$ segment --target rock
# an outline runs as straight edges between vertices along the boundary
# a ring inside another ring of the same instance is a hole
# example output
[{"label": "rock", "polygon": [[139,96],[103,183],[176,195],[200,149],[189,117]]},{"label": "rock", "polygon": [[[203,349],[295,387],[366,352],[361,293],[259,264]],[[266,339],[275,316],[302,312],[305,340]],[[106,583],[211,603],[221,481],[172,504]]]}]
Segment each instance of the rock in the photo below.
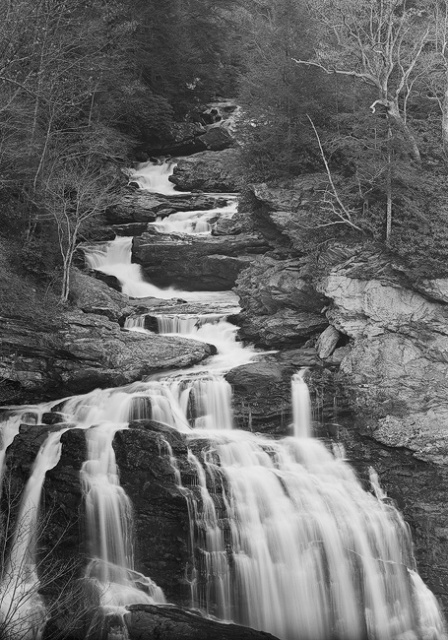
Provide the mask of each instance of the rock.
[{"label": "rock", "polygon": [[109,224],[122,226],[129,224],[154,222],[158,216],[165,216],[177,211],[205,210],[227,205],[227,198],[198,194],[179,194],[179,196],[164,196],[160,194],[154,194],[144,190],[126,189],[119,196],[116,203],[110,206],[106,212],[106,218]]},{"label": "rock", "polygon": [[303,343],[305,339],[326,328],[328,322],[322,312],[327,303],[325,297],[316,292],[312,284],[312,269],[306,260],[291,259],[287,260],[276,260],[268,256],[263,256],[253,261],[248,268],[241,272],[236,283],[236,292],[239,297],[243,312],[234,320],[241,326],[244,338],[268,347],[284,345],[297,346]]},{"label": "rock", "polygon": [[291,375],[296,372],[294,368],[287,366],[282,366],[274,361],[251,363],[233,368],[225,377],[232,386],[233,392],[233,407],[237,428],[258,432],[288,435],[290,431],[289,427],[292,419],[291,412]]},{"label": "rock", "polygon": [[147,226],[147,222],[136,222],[132,223],[117,225],[112,225],[112,229],[114,233],[118,236],[137,236],[141,234],[146,231]]},{"label": "rock", "polygon": [[325,359],[332,355],[340,338],[340,333],[334,327],[330,325],[323,332],[319,337],[316,343],[316,350],[318,354],[321,359]]},{"label": "rock", "polygon": [[229,131],[225,128],[221,126],[215,126],[208,128],[207,132],[200,136],[199,140],[204,146],[204,150],[217,151],[221,151],[234,146],[235,142]]},{"label": "rock", "polygon": [[[353,340],[339,360],[346,395],[358,414],[360,423],[372,436],[388,446],[405,447],[413,451],[416,456],[439,463],[448,461],[448,449],[444,446],[448,438],[448,305],[434,301],[443,297],[443,283],[433,281],[419,282],[417,292],[396,265],[390,265],[387,257],[357,250],[347,261],[331,267],[327,276],[322,278],[318,289],[331,300],[327,315],[333,327]],[[382,277],[372,279],[372,269]]]},{"label": "rock", "polygon": [[179,488],[170,459],[167,442],[180,465],[186,464],[187,450],[184,436],[171,428],[162,432],[159,425],[146,421],[137,421],[131,424],[131,428],[117,433],[114,441],[117,463],[120,470],[120,483],[133,503],[135,518],[135,534],[136,546],[135,550],[136,568],[145,575],[150,576],[163,590],[168,601],[181,605],[189,606],[191,594],[189,586],[185,580],[185,571],[190,562],[188,505],[184,496]]},{"label": "rock", "polygon": [[303,344],[311,336],[322,331],[327,325],[326,319],[320,315],[307,312],[289,309],[284,309],[268,315],[263,314],[254,315],[242,312],[232,320],[241,327],[241,334],[244,339],[264,347],[296,347]]},{"label": "rock", "polygon": [[76,269],[72,269],[71,282],[70,298],[74,305],[86,313],[91,313],[105,316],[111,320],[116,321],[132,312],[132,308],[126,295],[117,292],[114,287],[112,290],[107,284]]},{"label": "rock", "polygon": [[169,179],[174,184],[181,190],[200,190],[212,192],[236,192],[241,186],[241,172],[239,168],[239,151],[235,149],[226,149],[222,151],[205,151],[180,160]]},{"label": "rock", "polygon": [[226,290],[232,288],[240,271],[252,261],[254,255],[265,252],[268,247],[265,242],[256,236],[244,235],[200,238],[194,237],[155,236],[146,234],[135,239],[133,247],[133,261],[142,265],[143,274],[157,286],[175,285],[185,290]]},{"label": "rock", "polygon": [[270,634],[234,624],[222,623],[212,619],[204,617],[190,611],[184,611],[174,607],[158,607],[150,605],[133,605],[129,607],[130,615],[125,618],[129,633],[130,640],[209,640],[213,637],[213,640],[275,640],[275,637]]},{"label": "rock", "polygon": [[192,340],[122,331],[118,325],[103,316],[75,312],[67,314],[65,326],[58,329],[56,333],[38,326],[34,327],[17,320],[0,318],[2,341],[0,356],[0,373],[2,381],[3,402],[31,402],[73,394],[89,392],[97,387],[119,386],[139,379],[161,369],[190,366],[199,362],[214,351],[206,344]]}]

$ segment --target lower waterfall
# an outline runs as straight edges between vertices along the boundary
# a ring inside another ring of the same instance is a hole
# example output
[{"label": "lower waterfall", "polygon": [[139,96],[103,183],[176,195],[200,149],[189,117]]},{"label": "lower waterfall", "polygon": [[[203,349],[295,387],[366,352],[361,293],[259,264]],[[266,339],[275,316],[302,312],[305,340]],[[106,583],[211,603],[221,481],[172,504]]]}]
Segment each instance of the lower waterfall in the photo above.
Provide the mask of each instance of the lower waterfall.
[{"label": "lower waterfall", "polygon": [[[6,452],[25,421],[29,429],[42,429],[42,413],[53,410],[60,417],[41,446],[22,495],[12,542],[3,550],[7,557],[0,587],[0,635],[7,640],[40,640],[47,617],[44,599],[40,596],[35,537],[45,473],[59,463],[62,433],[77,428],[84,431],[87,453],[80,470],[86,559],[82,581],[98,606],[98,617],[116,616],[123,621],[129,605],[166,605],[165,593],[150,577],[139,572],[138,547],[147,543],[141,539],[136,546],[133,505],[121,483],[114,442],[122,431],[153,429],[158,436],[159,456],[167,458],[173,493],[188,515],[188,531],[184,531],[187,562],[180,570],[190,590],[190,605],[206,615],[267,631],[284,640],[447,640],[444,621],[435,598],[417,574],[409,528],[372,476],[372,492],[366,492],[343,456],[333,456],[322,442],[312,437],[310,400],[303,370],[291,377],[291,436],[281,439],[234,429],[232,389],[225,376],[229,369],[252,362],[260,354],[236,340],[237,329],[226,320],[237,300],[233,292],[180,292],[173,289],[162,290],[143,280],[139,266],[131,263],[131,238],[118,238],[86,253],[90,267],[115,275],[129,295],[205,301],[200,312],[180,313],[160,310],[151,315],[152,327],[164,334],[178,334],[215,345],[217,353],[206,362],[184,371],[159,374],[121,388],[101,390],[44,405],[9,409],[0,425],[0,480],[4,473]],[[158,222],[159,230],[180,229],[201,234],[209,231],[216,209],[205,215],[180,215],[169,224]],[[171,193],[167,166],[148,163],[131,176],[140,182]],[[125,329],[147,332],[145,316],[131,316]],[[178,455],[164,437],[173,432],[182,446]],[[233,205],[220,211],[226,215],[235,211]],[[159,531],[148,531],[154,541]],[[8,618],[13,621],[13,630],[7,628]],[[96,630],[86,637],[97,640]]]}]

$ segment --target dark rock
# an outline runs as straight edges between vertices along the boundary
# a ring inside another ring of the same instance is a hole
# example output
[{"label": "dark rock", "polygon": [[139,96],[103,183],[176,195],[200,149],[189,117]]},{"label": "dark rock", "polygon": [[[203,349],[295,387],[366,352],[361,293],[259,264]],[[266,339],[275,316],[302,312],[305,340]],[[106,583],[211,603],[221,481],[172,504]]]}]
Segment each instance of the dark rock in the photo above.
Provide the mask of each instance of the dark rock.
[{"label": "dark rock", "polygon": [[118,236],[137,236],[142,234],[146,230],[147,226],[147,222],[136,222],[132,223],[117,225],[112,225],[112,229],[114,233]]},{"label": "dark rock", "polygon": [[233,407],[236,424],[242,429],[259,432],[286,435],[290,434],[289,426],[292,420],[291,411],[291,376],[297,369],[282,365],[272,360],[267,362],[258,362],[240,366],[233,369],[225,376],[228,382],[232,385],[233,393]]},{"label": "dark rock", "polygon": [[205,239],[192,237],[184,237],[180,239],[169,238],[146,234],[135,239],[133,249],[133,260],[141,265],[145,276],[158,286],[176,285],[186,290],[224,290],[232,288],[239,273],[253,259],[253,255],[265,252],[268,247],[264,241],[255,236],[240,235],[228,237],[209,237]]},{"label": "dark rock", "polygon": [[219,151],[232,147],[235,143],[234,139],[228,130],[221,126],[215,126],[209,128],[206,133],[200,136],[199,140],[204,146],[204,150]]},{"label": "dark rock", "polygon": [[205,151],[190,157],[181,159],[173,171],[173,175],[168,179],[179,188],[187,191],[196,190],[200,190],[212,192],[233,192],[238,191],[241,186],[241,172],[239,166],[239,151],[235,149],[226,149],[222,151]]},{"label": "dark rock", "polygon": [[275,640],[274,636],[270,634],[234,624],[222,623],[199,615],[190,611],[186,611],[173,607],[159,607],[148,605],[133,605],[129,608],[130,614],[126,619],[130,640],[252,640]]},{"label": "dark rock", "polygon": [[187,450],[184,437],[173,429],[163,430],[158,423],[139,421],[131,424],[131,429],[118,432],[114,441],[117,463],[119,467],[121,485],[132,500],[135,516],[136,550],[136,568],[144,574],[150,576],[163,590],[169,601],[187,605],[190,601],[190,589],[185,580],[185,570],[190,560],[190,552],[188,547],[189,531],[188,506],[185,498],[177,485],[174,469],[171,463],[167,442],[176,458],[186,460]]},{"label": "dark rock", "polygon": [[117,277],[105,273],[99,270],[92,269],[88,271],[88,275],[90,275],[106,284],[109,288],[121,293],[122,286],[120,282]]},{"label": "dark rock", "polygon": [[313,269],[307,261],[298,259],[276,260],[267,255],[254,260],[249,267],[240,273],[236,285],[236,289],[243,311],[235,320],[241,328],[244,338],[265,346],[297,346],[304,343],[306,339],[328,327],[328,321],[322,312],[327,303],[326,298],[315,290],[312,283]]}]

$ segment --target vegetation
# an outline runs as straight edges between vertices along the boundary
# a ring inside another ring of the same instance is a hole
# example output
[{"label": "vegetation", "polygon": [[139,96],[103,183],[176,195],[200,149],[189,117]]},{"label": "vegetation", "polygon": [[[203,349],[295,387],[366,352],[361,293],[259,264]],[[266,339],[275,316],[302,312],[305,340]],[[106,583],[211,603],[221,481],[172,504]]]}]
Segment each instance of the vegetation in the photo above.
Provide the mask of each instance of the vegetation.
[{"label": "vegetation", "polygon": [[246,114],[241,126],[245,152],[246,174],[253,180],[283,180],[284,185],[294,177],[309,173],[323,173],[320,201],[303,213],[304,238],[310,247],[337,236],[384,243],[423,273],[446,273],[445,256],[447,242],[446,170],[448,83],[446,55],[448,4],[445,0],[427,0],[418,3],[408,0],[304,0],[300,3],[264,0],[251,18],[251,41],[247,46],[246,69],[241,79],[241,100]]}]

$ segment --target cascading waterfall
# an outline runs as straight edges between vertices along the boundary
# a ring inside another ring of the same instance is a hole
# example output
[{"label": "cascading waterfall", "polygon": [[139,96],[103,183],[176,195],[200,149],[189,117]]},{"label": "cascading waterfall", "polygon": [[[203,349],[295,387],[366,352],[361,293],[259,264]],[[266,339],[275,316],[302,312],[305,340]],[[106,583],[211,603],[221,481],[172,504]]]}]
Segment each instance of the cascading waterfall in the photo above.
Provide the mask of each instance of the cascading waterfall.
[{"label": "cascading waterfall", "polygon": [[[236,341],[236,327],[227,322],[225,312],[180,315],[156,314],[159,334],[179,334],[214,344],[218,352],[208,363],[180,373],[156,377],[118,389],[100,390],[64,401],[60,408],[67,419],[60,431],[50,433],[39,452],[24,492],[6,573],[25,586],[27,609],[17,604],[17,589],[10,591],[4,579],[0,589],[0,614],[17,608],[16,622],[23,625],[21,640],[38,640],[46,615],[36,571],[35,538],[39,502],[46,471],[57,464],[60,454],[60,438],[63,430],[76,427],[86,430],[87,456],[81,471],[86,515],[89,558],[84,578],[96,589],[103,614],[122,616],[129,604],[166,602],[160,587],[134,569],[132,504],[120,484],[113,444],[115,434],[135,420],[154,420],[184,433],[188,446],[188,460],[180,464],[167,441],[165,449],[178,487],[188,505],[191,560],[186,572],[191,588],[191,604],[210,615],[268,631],[285,640],[446,640],[443,620],[434,597],[416,572],[409,532],[398,511],[390,504],[372,472],[372,494],[363,490],[351,468],[312,437],[308,389],[301,371],[291,379],[294,436],[279,440],[233,429],[231,388],[222,372],[253,360],[257,351]],[[139,265],[131,264],[131,238],[118,238],[99,249],[91,248],[85,255],[90,266],[118,277],[126,294],[137,297],[153,296],[236,303],[232,292],[180,292],[173,289],[163,290],[143,281]],[[160,193],[176,193],[167,179],[173,164],[146,163],[130,174],[143,188]],[[215,212],[180,215],[158,229],[167,230],[170,224],[189,233],[205,233],[205,224],[210,225]],[[17,433],[24,413],[12,414],[1,424],[0,476],[6,449]],[[128,320],[127,329],[145,331],[145,315]]]},{"label": "cascading waterfall", "polygon": [[65,429],[49,434],[40,449],[34,462],[30,477],[24,489],[8,559],[5,566],[1,570],[0,599],[0,628],[7,640],[39,640],[47,621],[47,613],[44,600],[39,593],[40,581],[37,572],[37,564],[36,547],[40,499],[46,472],[56,466],[60,458],[61,452],[60,440]]},{"label": "cascading waterfall", "polygon": [[163,603],[165,599],[162,591],[153,581],[134,570],[133,543],[133,521],[132,506],[128,497],[120,485],[114,450],[112,444],[116,432],[128,426],[132,395],[121,392],[108,394],[97,391],[91,394],[68,400],[64,406],[64,411],[82,428],[86,428],[87,458],[81,469],[81,477],[84,490],[90,561],[86,570],[86,578],[95,585],[99,594],[101,606],[107,610],[136,603],[146,604]]},{"label": "cascading waterfall", "polygon": [[[190,461],[199,487],[189,487],[196,507],[190,510],[194,517],[195,575],[206,576],[194,589],[197,599],[194,604],[219,617],[269,631],[280,638],[311,640],[359,640],[363,639],[394,640],[398,638],[443,638],[443,624],[434,596],[430,596],[415,585],[414,563],[408,530],[396,510],[363,490],[349,466],[329,453],[321,443],[310,438],[288,438],[279,442],[237,431],[209,433],[210,444]],[[417,614],[418,609],[432,612],[429,620]],[[196,437],[204,437],[194,433],[190,437],[192,446]]]},{"label": "cascading waterfall", "polygon": [[186,211],[174,213],[163,219],[159,219],[155,222],[147,224],[160,233],[167,234],[174,234],[205,235],[211,233],[214,225],[218,219],[231,219],[237,210],[237,201],[233,200],[224,207],[217,208],[204,211]]},{"label": "cascading waterfall", "polygon": [[167,161],[157,162],[151,161],[139,164],[136,169],[128,169],[129,180],[137,183],[140,188],[152,192],[170,196],[183,195],[187,192],[180,192],[176,191],[174,185],[168,179],[177,163],[171,159]]},{"label": "cascading waterfall", "polygon": [[123,293],[131,297],[139,298],[146,297],[154,297],[163,299],[180,298],[197,302],[202,300],[208,303],[213,302],[235,304],[237,299],[235,294],[230,291],[203,291],[199,292],[185,291],[172,288],[162,289],[144,280],[142,275],[141,266],[132,262],[132,237],[118,237],[107,243],[102,243],[97,246],[84,247],[85,258],[89,268],[101,271],[106,274],[115,276],[121,284]]},{"label": "cascading waterfall", "polygon": [[293,416],[293,432],[295,437],[306,437],[311,436],[312,432],[311,419],[311,404],[309,394],[308,387],[304,380],[305,369],[292,376],[291,383],[292,410]]}]

